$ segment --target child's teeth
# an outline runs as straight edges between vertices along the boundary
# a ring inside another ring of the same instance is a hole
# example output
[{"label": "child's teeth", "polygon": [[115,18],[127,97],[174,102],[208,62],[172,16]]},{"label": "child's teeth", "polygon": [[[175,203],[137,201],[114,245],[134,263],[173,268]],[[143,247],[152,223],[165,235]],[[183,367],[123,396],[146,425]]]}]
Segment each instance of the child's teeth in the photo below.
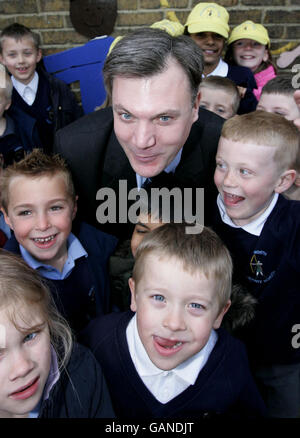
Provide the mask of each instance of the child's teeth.
[{"label": "child's teeth", "polygon": [[173,347],[167,347],[173,349],[174,349],[178,347],[183,343],[181,342],[177,342],[177,343],[172,346]]},{"label": "child's teeth", "polygon": [[54,236],[49,236],[51,237],[43,238],[35,238],[34,240],[41,243],[49,242],[49,241],[54,239]]}]

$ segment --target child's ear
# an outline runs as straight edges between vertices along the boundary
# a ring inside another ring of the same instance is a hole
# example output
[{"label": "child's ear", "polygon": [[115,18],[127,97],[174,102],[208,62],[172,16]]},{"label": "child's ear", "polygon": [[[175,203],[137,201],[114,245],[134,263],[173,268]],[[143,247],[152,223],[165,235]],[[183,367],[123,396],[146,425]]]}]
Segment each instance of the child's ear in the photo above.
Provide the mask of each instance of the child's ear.
[{"label": "child's ear", "polygon": [[269,57],[269,53],[267,49],[265,49],[264,56],[263,55],[263,60],[264,62],[268,61]]},{"label": "child's ear", "polygon": [[223,308],[220,312],[213,325],[214,330],[215,329],[218,329],[220,326],[222,322],[222,320],[225,314],[228,310],[231,304],[231,300],[228,300],[224,307]]},{"label": "child's ear", "polygon": [[42,58],[42,51],[39,47],[37,55],[37,62],[39,62]]},{"label": "child's ear", "polygon": [[130,309],[134,312],[136,312],[137,308],[136,304],[135,291],[135,282],[131,276],[128,281],[129,286],[131,293],[131,300]]},{"label": "child's ear", "polygon": [[289,189],[293,184],[296,178],[297,174],[296,170],[291,169],[282,173],[280,176],[274,191],[277,193],[282,193]]},{"label": "child's ear", "polygon": [[294,183],[297,187],[300,187],[300,173],[297,173]]},{"label": "child's ear", "polygon": [[2,206],[1,210],[3,214],[4,218],[5,221],[8,226],[13,230],[13,227],[9,218],[9,217],[6,212],[4,208]]}]

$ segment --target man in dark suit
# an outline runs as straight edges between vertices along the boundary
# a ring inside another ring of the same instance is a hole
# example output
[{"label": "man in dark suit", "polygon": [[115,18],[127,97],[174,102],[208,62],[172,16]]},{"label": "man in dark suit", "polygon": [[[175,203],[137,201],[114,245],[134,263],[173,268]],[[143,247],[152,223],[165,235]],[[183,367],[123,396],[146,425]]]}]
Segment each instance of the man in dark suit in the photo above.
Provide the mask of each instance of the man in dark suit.
[{"label": "man in dark suit", "polygon": [[[114,191],[106,194],[115,193],[116,206],[132,188],[139,188],[150,178],[159,177],[158,187],[164,185],[185,188],[205,187],[205,196],[208,200],[214,192],[213,176],[215,164],[215,156],[223,119],[199,107],[200,94],[198,90],[203,68],[203,59],[202,52],[192,40],[185,36],[173,37],[163,30],[147,28],[134,32],[121,39],[112,50],[105,63],[103,73],[108,99],[112,106],[87,115],[58,132],[56,138],[55,151],[64,156],[70,167],[79,196],[79,214],[86,221],[103,228],[99,222],[99,205],[103,199],[102,189],[106,187]],[[104,229],[117,235],[126,236],[126,230],[121,230],[118,218],[115,223],[105,224]]]}]

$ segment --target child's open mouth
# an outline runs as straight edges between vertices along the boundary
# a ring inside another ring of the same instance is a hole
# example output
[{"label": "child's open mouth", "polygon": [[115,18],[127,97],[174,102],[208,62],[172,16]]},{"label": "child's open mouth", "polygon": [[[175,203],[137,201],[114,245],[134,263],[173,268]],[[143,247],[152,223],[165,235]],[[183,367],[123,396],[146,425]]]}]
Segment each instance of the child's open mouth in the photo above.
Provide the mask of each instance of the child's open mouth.
[{"label": "child's open mouth", "polygon": [[47,248],[53,245],[53,244],[56,240],[57,234],[53,234],[55,235],[51,235],[44,238],[42,237],[32,238],[32,239],[36,246],[40,247],[41,248]]},{"label": "child's open mouth", "polygon": [[176,340],[172,340],[156,336],[153,336],[154,344],[154,345],[156,349],[161,355],[165,356],[169,356],[178,352],[183,347],[184,343],[183,341]]},{"label": "child's open mouth", "polygon": [[18,389],[18,390],[10,394],[10,397],[15,399],[24,400],[34,395],[38,388],[39,384],[39,377],[37,377],[27,385]]},{"label": "child's open mouth", "polygon": [[223,192],[223,199],[225,206],[232,206],[237,205],[237,204],[245,199],[244,197],[239,196],[232,194],[228,194],[230,193]]}]

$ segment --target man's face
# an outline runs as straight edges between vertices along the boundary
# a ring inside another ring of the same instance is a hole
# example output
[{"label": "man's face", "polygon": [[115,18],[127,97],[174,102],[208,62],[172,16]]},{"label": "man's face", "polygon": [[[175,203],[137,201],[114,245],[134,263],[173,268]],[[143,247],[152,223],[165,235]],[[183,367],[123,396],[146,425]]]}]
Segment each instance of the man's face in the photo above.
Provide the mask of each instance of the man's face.
[{"label": "man's face", "polygon": [[196,99],[194,104],[191,103],[191,93],[188,79],[184,71],[175,61],[171,61],[164,72],[149,77],[137,78],[116,77],[113,82],[112,101],[114,116],[114,127],[117,138],[127,156],[134,171],[143,177],[152,177],[162,172],[173,160],[186,141],[192,125],[198,119],[199,95]]},{"label": "man's face", "polygon": [[137,325],[139,336],[150,359],[157,367],[163,370],[171,370],[199,352],[206,344],[213,328],[219,328],[224,314],[230,304],[230,301],[220,311],[216,282],[212,275],[208,279],[204,273],[199,272],[191,273],[185,270],[181,261],[174,258],[160,257],[155,254],[151,254],[146,257],[147,266],[137,284],[131,278],[129,282],[132,295],[131,308],[137,315]]}]

